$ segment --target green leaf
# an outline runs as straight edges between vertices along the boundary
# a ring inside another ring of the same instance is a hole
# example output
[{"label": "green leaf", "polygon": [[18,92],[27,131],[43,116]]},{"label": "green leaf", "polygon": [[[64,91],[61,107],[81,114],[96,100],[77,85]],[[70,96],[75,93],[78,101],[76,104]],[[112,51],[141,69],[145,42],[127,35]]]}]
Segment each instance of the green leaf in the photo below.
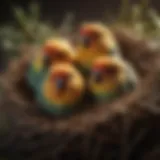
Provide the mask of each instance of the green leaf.
[{"label": "green leaf", "polygon": [[25,25],[27,21],[27,18],[24,12],[21,8],[20,8],[17,7],[13,9],[16,20],[21,24]]},{"label": "green leaf", "polygon": [[32,3],[30,6],[30,18],[36,20],[36,21],[39,20],[40,17],[39,12],[40,14],[40,9],[38,4],[36,3]]},{"label": "green leaf", "polygon": [[33,3],[31,4],[29,9],[30,13],[28,20],[28,29],[35,33],[36,33],[39,26],[40,12],[39,5],[37,3]]},{"label": "green leaf", "polygon": [[119,15],[117,19],[119,20],[117,21],[123,22],[123,21],[127,22],[128,20],[129,11],[130,7],[129,8],[130,4],[130,0],[122,0],[121,5],[120,12],[119,10]]},{"label": "green leaf", "polygon": [[152,9],[150,9],[149,12],[149,16],[151,20],[152,23],[156,29],[160,29],[160,17],[156,11]]},{"label": "green leaf", "polygon": [[131,20],[133,25],[137,22],[141,20],[142,17],[141,16],[142,13],[141,12],[140,5],[134,4],[136,5],[133,5],[132,9],[131,13],[132,11],[131,16]]},{"label": "green leaf", "polygon": [[73,30],[74,15],[71,13],[67,13],[62,22],[59,28],[59,33],[63,36],[69,36]]}]

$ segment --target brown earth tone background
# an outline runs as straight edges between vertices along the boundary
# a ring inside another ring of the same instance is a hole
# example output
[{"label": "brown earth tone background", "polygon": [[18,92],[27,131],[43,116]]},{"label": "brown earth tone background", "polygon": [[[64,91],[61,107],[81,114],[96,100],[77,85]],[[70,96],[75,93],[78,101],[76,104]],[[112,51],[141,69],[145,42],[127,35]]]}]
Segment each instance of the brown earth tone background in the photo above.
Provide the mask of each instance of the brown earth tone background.
[{"label": "brown earth tone background", "polygon": [[[44,15],[48,17],[48,19],[52,19],[53,21],[60,22],[64,16],[66,12],[71,12],[75,13],[76,17],[76,19],[80,20],[85,19],[85,20],[90,19],[98,19],[104,16],[104,14],[107,10],[111,10],[115,12],[113,13],[119,13],[117,12],[120,6],[121,0],[73,0],[37,0],[37,1],[42,7],[42,15]],[[3,23],[9,20],[13,19],[11,8],[12,5],[21,6],[27,9],[28,4],[36,0],[1,0],[0,9],[0,23]],[[151,2],[151,6],[152,6],[158,10],[160,10],[160,1],[158,0],[150,0]],[[136,3],[141,1],[139,0],[129,0],[132,2],[130,3]]]}]

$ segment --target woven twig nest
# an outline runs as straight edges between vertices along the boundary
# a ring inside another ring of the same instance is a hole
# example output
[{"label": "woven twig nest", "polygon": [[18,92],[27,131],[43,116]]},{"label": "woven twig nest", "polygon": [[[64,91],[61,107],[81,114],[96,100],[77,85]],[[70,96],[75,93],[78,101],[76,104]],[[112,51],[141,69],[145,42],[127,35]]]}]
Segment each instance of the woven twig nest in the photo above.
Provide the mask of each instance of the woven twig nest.
[{"label": "woven twig nest", "polygon": [[76,113],[68,117],[64,117],[55,118],[40,111],[34,102],[33,93],[24,80],[26,67],[26,61],[27,57],[22,58],[12,61],[12,65],[9,66],[7,71],[2,77],[2,83],[4,90],[1,99],[0,112],[4,121],[7,122],[7,128],[2,125],[1,130],[5,131],[0,135],[0,153],[9,159],[13,159],[46,160],[51,159],[64,160],[68,159],[73,160],[109,160],[147,160],[160,159],[160,127],[159,123],[160,119],[160,111],[159,107],[160,103],[160,96],[159,65],[158,63],[160,56],[157,49],[151,46],[148,40],[146,41],[136,38],[136,34],[130,33],[129,31],[117,30],[117,29],[112,32],[114,33],[122,51],[124,58],[133,64],[140,78],[137,88],[131,93],[126,95],[123,95],[111,103],[101,106],[96,106],[92,104],[94,106],[85,109],[81,112]]}]

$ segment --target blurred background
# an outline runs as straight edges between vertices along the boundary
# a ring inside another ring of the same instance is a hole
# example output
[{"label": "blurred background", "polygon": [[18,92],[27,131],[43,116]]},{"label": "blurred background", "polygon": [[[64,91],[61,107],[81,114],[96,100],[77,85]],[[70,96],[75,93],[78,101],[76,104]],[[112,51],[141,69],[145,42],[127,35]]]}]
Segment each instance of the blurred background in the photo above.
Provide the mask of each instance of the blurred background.
[{"label": "blurred background", "polygon": [[[42,16],[46,16],[50,19],[54,20],[58,23],[63,18],[65,13],[68,12],[72,12],[76,15],[76,19],[80,20],[83,19],[98,19],[102,17],[103,17],[107,10],[111,10],[115,12],[116,14],[118,10],[119,10],[121,2],[121,0],[40,0],[36,1],[42,6]],[[0,23],[3,23],[9,20],[13,20],[13,16],[11,8],[12,5],[17,6],[17,5],[27,9],[28,5],[29,4],[35,0],[1,0],[0,11]],[[160,8],[160,1],[158,0],[150,0],[150,5],[157,9],[158,11]],[[140,0],[130,0],[131,3],[136,3],[140,2]],[[143,0],[146,1],[148,0]]]},{"label": "blurred background", "polygon": [[[61,31],[67,32],[72,34],[73,29],[76,23],[89,20],[92,21],[97,20],[101,20],[109,25],[119,26],[119,24],[122,24],[133,29],[139,34],[136,35],[148,36],[152,39],[160,41],[160,17],[159,13],[160,7],[160,0],[77,0],[13,0],[1,0],[0,11],[0,70],[6,65],[9,58],[13,56],[10,55],[17,55],[19,49],[21,45],[28,43],[33,44],[33,42],[43,42],[47,37],[52,35],[59,34],[59,29],[57,32],[57,27],[61,29]],[[31,5],[32,4],[39,4],[37,5]]]}]

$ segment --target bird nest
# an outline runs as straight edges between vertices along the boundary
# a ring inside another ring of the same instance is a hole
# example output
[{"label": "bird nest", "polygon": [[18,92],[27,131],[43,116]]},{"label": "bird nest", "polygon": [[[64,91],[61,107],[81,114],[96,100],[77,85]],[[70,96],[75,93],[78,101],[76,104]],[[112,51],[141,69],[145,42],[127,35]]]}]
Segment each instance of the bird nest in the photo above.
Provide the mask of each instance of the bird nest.
[{"label": "bird nest", "polygon": [[131,63],[135,68],[139,76],[139,83],[133,92],[121,96],[113,102],[98,106],[90,102],[91,100],[86,101],[89,103],[82,105],[82,111],[73,114],[67,117],[54,117],[42,112],[34,101],[34,94],[25,81],[25,73],[27,66],[27,56],[22,56],[21,58],[11,61],[7,71],[2,76],[3,93],[1,98],[0,109],[2,116],[7,124],[7,130],[4,126],[1,127],[5,134],[1,134],[0,147],[0,153],[4,156],[9,158],[24,159],[44,160],[53,159],[64,160],[62,159],[91,160],[98,159],[131,160],[151,160],[160,158],[160,141],[159,137],[160,131],[159,123],[160,117],[159,108],[160,100],[159,65],[158,63],[160,55],[157,50],[149,41],[136,38],[135,34],[129,31],[117,29],[113,29],[113,32],[120,46],[123,57]]}]

